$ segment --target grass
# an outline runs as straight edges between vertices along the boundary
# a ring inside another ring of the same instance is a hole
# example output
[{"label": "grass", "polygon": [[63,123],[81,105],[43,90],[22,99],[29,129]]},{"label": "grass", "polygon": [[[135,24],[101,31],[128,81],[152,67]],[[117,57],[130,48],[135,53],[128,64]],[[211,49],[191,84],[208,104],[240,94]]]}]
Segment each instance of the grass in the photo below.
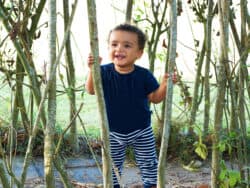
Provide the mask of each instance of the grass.
[{"label": "grass", "polygon": [[[84,123],[87,130],[89,136],[100,137],[100,132],[98,124],[99,122],[96,100],[96,96],[90,95],[85,93],[83,89],[80,91],[76,92],[76,98],[77,110],[82,102],[83,103],[83,107],[81,112],[79,114]],[[1,105],[0,110],[0,127],[7,127],[11,121],[11,110],[12,112],[11,106],[13,99],[14,92],[13,94],[8,84],[0,84],[0,101]],[[69,101],[66,93],[57,95],[57,108],[56,127],[56,131],[60,132],[69,125],[70,121],[69,113],[70,115]],[[29,92],[25,87],[24,92],[26,107],[29,111],[29,106],[30,94]],[[79,119],[77,119],[77,130],[79,134],[83,134],[83,130],[81,125]],[[48,106],[45,102],[45,108]],[[34,111],[37,110],[36,106]],[[60,87],[59,90],[63,90]],[[20,115],[19,120],[20,122]]]},{"label": "grass", "polygon": [[[189,126],[187,122],[189,116],[189,112],[183,104],[183,100],[181,96],[181,92],[178,86],[175,86],[174,89],[173,110],[172,114],[174,122],[173,123],[174,127],[178,123],[178,132],[174,133],[172,129],[171,136],[169,143],[169,151],[173,155],[175,152],[176,156],[183,156],[183,158],[188,159],[187,156],[196,156],[189,153],[194,151],[193,143],[196,141],[196,137],[192,139],[189,136],[181,134],[181,140],[180,137],[180,133],[184,133]],[[79,114],[82,120],[87,131],[87,134],[90,140],[96,140],[100,141],[100,125],[98,108],[96,100],[96,96],[85,93],[83,89],[76,93],[76,98],[77,110],[82,102],[83,104],[83,108]],[[12,92],[9,86],[0,84],[0,101],[1,105],[0,110],[0,133],[2,132],[1,129],[2,126],[7,127],[10,125],[11,115],[11,102],[13,97],[11,96]],[[67,95],[60,93],[57,97],[57,107],[56,128],[56,132],[60,134],[68,125],[70,121],[69,114],[70,109],[69,106],[69,101]],[[152,125],[155,131],[157,128],[157,114],[160,115],[161,107],[161,103],[151,106],[152,112]],[[204,104],[200,103],[200,108],[197,113],[197,125],[202,127],[203,121],[203,108]],[[83,129],[80,123],[79,119],[77,119],[77,131],[79,135],[83,135],[84,133]],[[216,90],[214,89],[211,96],[212,100],[211,106],[214,108],[215,101],[216,95]],[[28,109],[28,104],[30,93],[24,90],[25,97],[25,101]],[[127,155],[130,160],[134,158],[131,148],[128,148]],[[192,84],[188,82],[190,94],[192,92]],[[248,134],[250,138],[250,133],[249,120],[247,120],[248,124]],[[211,108],[211,118],[214,118],[214,113]],[[178,150],[182,151],[179,155],[175,145],[178,145]],[[58,90],[64,90],[59,87]],[[213,123],[213,119],[211,119],[211,124]],[[35,151],[39,155],[39,151]],[[45,103],[45,109],[47,106]],[[36,107],[34,111],[37,111]],[[37,142],[42,142],[41,138],[41,140]]]},{"label": "grass", "polygon": [[[99,115],[97,107],[96,96],[90,95],[84,92],[83,88],[82,90],[76,93],[76,98],[77,110],[82,102],[83,104],[83,108],[79,115],[83,121],[89,135],[95,137],[100,137]],[[0,99],[1,103],[0,114],[0,127],[4,125],[8,125],[10,121],[11,117],[11,103],[12,99],[10,87],[6,83],[5,85],[1,84],[0,87]],[[64,129],[68,125],[70,121],[69,116],[69,101],[67,95],[64,93],[57,96],[57,109],[56,130],[60,131]],[[181,92],[178,86],[174,87],[173,112],[173,119],[176,119],[180,122],[185,122],[189,116],[189,112],[185,106],[184,108],[183,101],[181,96]],[[161,104],[158,104],[154,106],[152,104],[152,113],[153,111],[152,120],[152,124],[155,125],[157,124],[157,115],[155,114],[160,114]],[[197,112],[197,116],[196,120],[198,125],[203,125],[203,108],[204,104],[201,102],[199,111]],[[211,106],[214,107],[215,100],[216,94],[216,89],[212,89],[211,102],[212,100]],[[77,129],[79,134],[83,134],[83,130],[78,119],[77,121]],[[29,97],[30,93],[25,90],[24,91],[27,108],[28,110],[28,105]],[[190,88],[189,91],[192,95],[192,83],[187,83]],[[211,110],[211,123],[213,123],[213,118],[214,114],[213,110]],[[250,135],[250,128],[248,125],[248,132]],[[187,127],[187,124],[184,124],[183,127]],[[63,89],[59,87],[59,91]],[[250,102],[248,101],[248,105]],[[248,122],[249,125],[249,119]]]}]

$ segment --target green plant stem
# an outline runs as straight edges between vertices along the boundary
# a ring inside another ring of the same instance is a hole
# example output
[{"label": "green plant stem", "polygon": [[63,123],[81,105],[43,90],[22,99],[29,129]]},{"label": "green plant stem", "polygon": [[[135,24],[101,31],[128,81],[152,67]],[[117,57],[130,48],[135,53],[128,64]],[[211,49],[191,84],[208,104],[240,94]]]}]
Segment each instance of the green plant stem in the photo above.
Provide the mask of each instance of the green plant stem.
[{"label": "green plant stem", "polygon": [[5,172],[4,167],[2,163],[0,163],[0,179],[4,188],[11,188],[7,177]]}]

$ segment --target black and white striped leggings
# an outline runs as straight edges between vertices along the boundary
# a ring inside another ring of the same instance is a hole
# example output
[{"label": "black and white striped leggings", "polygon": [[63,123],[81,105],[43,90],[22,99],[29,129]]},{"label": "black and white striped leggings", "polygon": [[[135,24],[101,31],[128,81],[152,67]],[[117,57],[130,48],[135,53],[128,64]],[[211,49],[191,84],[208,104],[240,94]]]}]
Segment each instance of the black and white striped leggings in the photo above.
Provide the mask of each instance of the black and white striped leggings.
[{"label": "black and white striped leggings", "polygon": [[[119,187],[120,178],[122,171],[123,165],[125,158],[125,154],[127,146],[132,146],[135,154],[136,162],[141,172],[142,178],[143,183],[145,188],[149,188],[157,183],[157,157],[155,147],[155,141],[153,133],[151,126],[150,126],[142,130],[137,130],[132,132],[128,134],[122,134],[114,132],[110,132],[110,140],[111,154],[114,165],[114,167],[112,171],[113,175],[113,184],[115,188]],[[117,178],[117,174],[120,173]]]}]

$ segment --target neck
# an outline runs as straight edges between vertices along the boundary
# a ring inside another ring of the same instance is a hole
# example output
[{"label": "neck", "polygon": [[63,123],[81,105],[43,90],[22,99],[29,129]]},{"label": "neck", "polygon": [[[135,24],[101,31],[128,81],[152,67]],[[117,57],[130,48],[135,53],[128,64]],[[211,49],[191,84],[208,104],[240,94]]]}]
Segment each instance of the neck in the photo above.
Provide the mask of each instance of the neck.
[{"label": "neck", "polygon": [[126,74],[131,72],[135,69],[134,65],[127,67],[122,67],[115,65],[115,70],[118,72],[122,74]]}]

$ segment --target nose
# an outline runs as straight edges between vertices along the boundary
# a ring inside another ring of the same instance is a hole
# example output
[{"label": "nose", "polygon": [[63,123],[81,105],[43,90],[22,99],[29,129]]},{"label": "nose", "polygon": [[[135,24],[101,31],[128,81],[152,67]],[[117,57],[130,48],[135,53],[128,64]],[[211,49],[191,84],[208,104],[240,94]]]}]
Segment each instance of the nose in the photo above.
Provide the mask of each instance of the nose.
[{"label": "nose", "polygon": [[121,51],[122,49],[122,45],[120,44],[119,43],[116,47],[117,52],[118,51]]}]

